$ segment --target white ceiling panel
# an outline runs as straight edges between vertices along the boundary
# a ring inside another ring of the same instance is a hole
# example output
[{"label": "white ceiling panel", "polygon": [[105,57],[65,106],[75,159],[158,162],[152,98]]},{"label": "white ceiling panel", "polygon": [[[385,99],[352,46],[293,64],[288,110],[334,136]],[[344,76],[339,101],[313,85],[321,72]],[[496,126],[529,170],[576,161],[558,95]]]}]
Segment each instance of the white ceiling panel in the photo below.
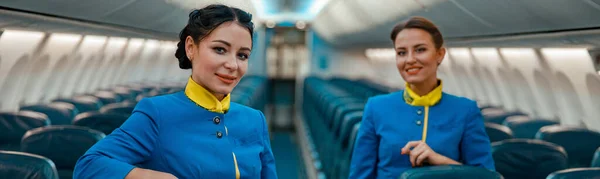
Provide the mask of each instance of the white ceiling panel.
[{"label": "white ceiling panel", "polygon": [[[363,8],[368,9],[366,14],[371,18],[380,19],[372,21],[373,23],[363,23],[362,31],[350,33],[335,33],[330,31],[319,31],[326,28],[316,29],[319,34],[330,37],[328,41],[341,47],[384,47],[390,45],[389,34],[394,25],[412,16],[423,16],[433,21],[440,29],[448,42],[459,39],[491,37],[509,35],[550,32],[586,28],[600,28],[600,0],[525,0],[521,1],[513,0],[419,0],[394,1],[399,5],[395,5],[385,0],[381,1],[355,1]],[[329,15],[336,14],[336,9],[332,7],[327,7],[319,18],[325,18]],[[315,26],[319,26],[323,23],[331,24],[331,22],[317,20]],[[576,42],[567,42],[573,44],[579,44]],[[381,5],[390,5],[385,8]],[[403,7],[400,2],[405,4]],[[557,42],[564,45],[565,43]]]}]

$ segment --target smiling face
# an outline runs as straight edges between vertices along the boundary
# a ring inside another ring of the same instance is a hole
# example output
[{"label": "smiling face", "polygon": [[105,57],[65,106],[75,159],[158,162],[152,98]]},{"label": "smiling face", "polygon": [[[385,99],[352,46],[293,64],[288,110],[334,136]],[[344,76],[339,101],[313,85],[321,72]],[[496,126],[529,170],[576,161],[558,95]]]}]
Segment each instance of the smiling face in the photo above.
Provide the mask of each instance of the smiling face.
[{"label": "smiling face", "polygon": [[252,41],[250,33],[247,29],[234,22],[225,22],[216,28],[207,36],[198,43],[194,43],[194,40],[189,35],[186,40],[186,53],[190,59],[192,64],[192,79],[212,93],[218,98],[221,99],[226,95],[230,93],[247,71],[248,65],[248,59],[250,55],[252,46]]},{"label": "smiling face", "polygon": [[431,35],[425,30],[414,28],[406,28],[399,32],[394,42],[396,53],[396,62],[398,70],[405,81],[410,84],[421,84],[429,82],[429,83],[437,81],[437,70],[438,66],[442,61],[445,54],[445,48],[442,47],[437,49]]}]

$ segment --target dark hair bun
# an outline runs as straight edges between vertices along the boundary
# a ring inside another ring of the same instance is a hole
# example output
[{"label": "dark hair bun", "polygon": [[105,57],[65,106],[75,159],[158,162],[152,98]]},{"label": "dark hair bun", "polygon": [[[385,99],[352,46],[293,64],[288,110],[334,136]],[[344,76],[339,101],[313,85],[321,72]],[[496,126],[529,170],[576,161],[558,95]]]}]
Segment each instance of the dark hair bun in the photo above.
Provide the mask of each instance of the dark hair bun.
[{"label": "dark hair bun", "polygon": [[252,22],[252,15],[240,9],[219,4],[214,4],[203,8],[190,11],[188,23],[180,33],[179,36],[179,41],[177,45],[177,49],[175,55],[179,62],[179,67],[182,69],[192,69],[192,64],[186,53],[185,48],[186,39],[189,35],[194,39],[194,43],[198,43],[212,31],[220,25],[226,22],[233,21],[246,28],[247,28],[252,38],[253,35],[254,25]]}]

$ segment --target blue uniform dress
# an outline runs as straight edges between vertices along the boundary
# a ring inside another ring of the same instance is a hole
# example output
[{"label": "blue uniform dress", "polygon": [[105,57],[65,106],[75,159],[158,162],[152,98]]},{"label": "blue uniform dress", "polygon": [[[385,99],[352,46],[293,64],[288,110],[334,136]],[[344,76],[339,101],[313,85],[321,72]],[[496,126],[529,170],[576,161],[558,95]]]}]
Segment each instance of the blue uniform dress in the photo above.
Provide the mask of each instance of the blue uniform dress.
[{"label": "blue uniform dress", "polygon": [[78,160],[74,173],[74,178],[123,178],[135,167],[170,173],[179,178],[237,178],[264,178],[269,179],[276,178],[275,160],[271,149],[268,131],[263,113],[257,110],[235,103],[229,103],[229,96],[220,101],[190,78],[186,86],[185,92],[143,99],[138,103],[129,119],[119,128],[91,148]]},{"label": "blue uniform dress", "polygon": [[407,84],[406,90],[370,98],[366,104],[363,117],[354,148],[351,165],[350,179],[377,178],[397,178],[405,171],[411,168],[411,163],[408,155],[401,155],[401,150],[409,141],[425,141],[433,151],[465,165],[484,167],[490,170],[495,170],[494,162],[491,153],[490,141],[485,131],[484,122],[476,102],[462,97],[455,96],[442,92],[442,83],[439,79],[438,87],[425,96],[420,96],[411,91]]}]

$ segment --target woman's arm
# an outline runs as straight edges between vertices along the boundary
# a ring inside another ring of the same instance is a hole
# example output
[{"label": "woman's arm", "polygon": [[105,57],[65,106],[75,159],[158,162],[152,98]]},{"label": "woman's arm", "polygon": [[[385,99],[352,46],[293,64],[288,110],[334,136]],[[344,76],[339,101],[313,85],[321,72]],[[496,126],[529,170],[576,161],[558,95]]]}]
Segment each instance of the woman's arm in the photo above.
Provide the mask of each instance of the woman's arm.
[{"label": "woman's arm", "polygon": [[261,161],[262,165],[261,178],[266,179],[276,179],[277,177],[275,163],[274,155],[273,155],[270,142],[270,137],[267,125],[266,123],[267,123],[266,119],[261,111],[258,111],[260,115],[262,121],[263,135],[263,146],[264,148],[262,153],[261,154]]},{"label": "woman's arm", "polygon": [[78,161],[74,170],[74,178],[126,178],[137,178],[136,176],[144,177],[147,174],[157,173],[147,170],[139,169],[135,169],[134,164],[142,162],[149,158],[156,145],[156,141],[158,133],[158,127],[156,119],[158,112],[150,100],[144,98],[136,107],[132,114],[121,127],[116,129],[109,135],[90,148]]},{"label": "woman's arm", "polygon": [[493,160],[491,152],[491,144],[488,136],[485,130],[484,121],[483,117],[480,111],[475,102],[473,102],[470,108],[470,115],[467,120],[465,126],[462,138],[460,145],[461,159],[463,164],[467,165],[476,166],[480,166],[486,168],[490,170],[495,170],[494,160]]},{"label": "woman's arm", "polygon": [[376,170],[378,153],[379,141],[378,137],[377,137],[372,117],[371,104],[369,99],[365,106],[363,117],[357,136],[352,156],[351,163],[350,173],[349,178],[376,178]]}]

